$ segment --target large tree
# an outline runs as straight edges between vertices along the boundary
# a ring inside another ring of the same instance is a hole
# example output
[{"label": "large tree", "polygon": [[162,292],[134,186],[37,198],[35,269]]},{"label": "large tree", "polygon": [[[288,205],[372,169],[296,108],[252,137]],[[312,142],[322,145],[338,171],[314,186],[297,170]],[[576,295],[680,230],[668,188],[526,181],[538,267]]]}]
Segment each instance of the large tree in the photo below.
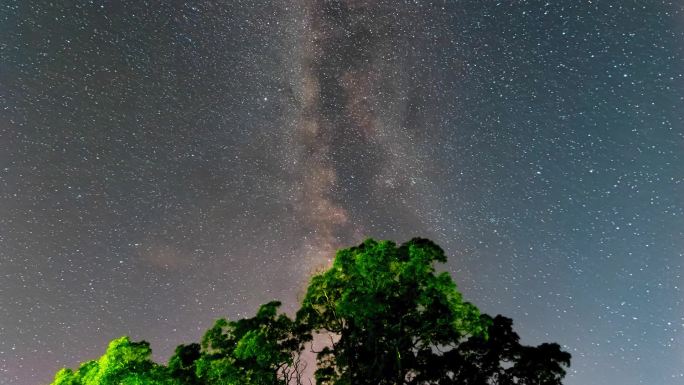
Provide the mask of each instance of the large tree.
[{"label": "large tree", "polygon": [[254,317],[232,321],[220,318],[205,334],[201,342],[178,346],[166,367],[150,361],[151,351],[147,342],[132,342],[127,336],[114,340],[100,359],[84,363],[75,371],[63,369],[57,373],[53,385],[286,385],[301,384],[299,358],[303,348],[316,334],[329,337],[329,344],[318,346],[316,383],[322,385],[560,385],[570,363],[570,355],[553,342],[534,346],[522,345],[512,327],[512,320],[502,316],[490,317],[462,298],[449,274],[436,272],[434,264],[447,261],[444,251],[430,240],[415,238],[399,246],[392,242],[368,239],[358,246],[338,251],[332,267],[312,278],[301,307],[295,320],[277,312],[281,302],[274,301],[261,306]]},{"label": "large tree", "polygon": [[393,242],[368,240],[358,246],[338,251],[333,265],[329,270],[313,277],[296,320],[315,332],[331,334],[331,343],[318,353],[317,383],[330,385],[387,384],[533,385],[558,385],[565,374],[564,368],[570,364],[570,356],[556,344],[543,344],[537,347],[523,346],[512,329],[512,320],[499,316],[495,318],[482,314],[470,303],[464,302],[451,277],[446,272],[436,273],[434,263],[447,261],[441,248],[429,240],[415,238],[397,247]]},{"label": "large tree", "polygon": [[358,246],[338,251],[332,267],[327,271],[313,277],[297,317],[299,322],[318,332],[334,334],[332,346],[319,353],[318,384],[401,384],[418,375],[421,368],[418,359],[421,353],[455,343],[466,336],[486,336],[488,324],[472,304],[464,302],[453,281],[447,273],[435,273],[434,262],[445,262],[446,258],[442,249],[429,240],[416,238],[398,247],[391,241],[378,242],[370,239]]}]

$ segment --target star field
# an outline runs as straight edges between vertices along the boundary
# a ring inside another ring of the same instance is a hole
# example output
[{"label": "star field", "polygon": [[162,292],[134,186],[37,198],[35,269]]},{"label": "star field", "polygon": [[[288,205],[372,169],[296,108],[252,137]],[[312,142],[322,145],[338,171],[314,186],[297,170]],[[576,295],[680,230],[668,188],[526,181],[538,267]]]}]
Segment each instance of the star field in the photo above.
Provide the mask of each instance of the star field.
[{"label": "star field", "polygon": [[157,360],[165,362],[177,344],[197,341],[216,318],[252,316],[259,304],[279,298],[288,312],[296,308],[310,273],[326,266],[335,249],[355,245],[366,237],[404,241],[416,236],[430,238],[445,249],[450,261],[441,268],[451,272],[465,298],[487,313],[511,316],[524,344],[558,342],[574,356],[565,384],[684,385],[684,49],[684,5],[676,1],[279,1],[8,1],[0,3],[0,385],[48,384],[57,369],[101,356],[109,340],[124,335],[150,342]]}]

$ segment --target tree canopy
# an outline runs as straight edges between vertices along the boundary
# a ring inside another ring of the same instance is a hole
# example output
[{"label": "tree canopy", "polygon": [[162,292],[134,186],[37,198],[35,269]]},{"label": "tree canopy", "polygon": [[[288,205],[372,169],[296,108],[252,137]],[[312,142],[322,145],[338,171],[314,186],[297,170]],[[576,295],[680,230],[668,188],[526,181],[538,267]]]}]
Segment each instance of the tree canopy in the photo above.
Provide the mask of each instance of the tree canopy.
[{"label": "tree canopy", "polygon": [[[393,242],[368,240],[359,246],[338,251],[332,267],[327,271],[313,278],[296,319],[314,330],[332,332],[340,337],[332,347],[321,354],[320,358],[326,358],[316,377],[319,384],[396,384],[429,368],[421,367],[419,356],[438,347],[456,343],[465,336],[485,336],[488,324],[480,315],[476,307],[464,301],[448,273],[435,274],[434,263],[447,261],[442,249],[428,240],[415,239],[397,248]],[[329,355],[334,360],[326,360]]]},{"label": "tree canopy", "polygon": [[[113,340],[100,359],[83,363],[77,370],[61,369],[56,375],[52,385],[278,385],[309,383],[302,376],[302,354],[309,348],[316,353],[315,382],[321,385],[419,384],[500,385],[560,385],[570,363],[570,355],[554,342],[534,346],[521,345],[508,317],[483,315],[472,303],[464,301],[450,275],[436,272],[434,264],[447,261],[444,251],[430,240],[415,238],[399,246],[392,242],[369,239],[355,247],[339,250],[331,268],[312,277],[301,307],[294,318],[277,312],[281,302],[273,301],[261,306],[254,317],[232,321],[220,319],[205,333],[201,342],[178,346],[166,366],[150,361],[151,350],[147,341],[133,342],[126,336]],[[315,335],[328,337],[322,347],[312,343]]]},{"label": "tree canopy", "polygon": [[166,367],[156,364],[150,360],[151,350],[148,342],[133,342],[126,336],[111,341],[104,355],[97,360],[85,362],[75,372],[70,369],[63,369],[57,372],[53,385],[177,385],[182,384],[179,379],[169,375]]}]

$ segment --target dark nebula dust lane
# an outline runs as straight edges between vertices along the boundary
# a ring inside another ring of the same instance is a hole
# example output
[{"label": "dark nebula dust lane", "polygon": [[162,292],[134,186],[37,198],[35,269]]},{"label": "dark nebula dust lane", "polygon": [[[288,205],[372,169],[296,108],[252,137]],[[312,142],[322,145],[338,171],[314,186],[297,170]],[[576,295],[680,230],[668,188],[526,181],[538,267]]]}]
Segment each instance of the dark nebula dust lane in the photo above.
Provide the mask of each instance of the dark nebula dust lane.
[{"label": "dark nebula dust lane", "polygon": [[416,211],[405,207],[428,203],[423,191],[432,188],[424,175],[428,156],[417,141],[426,138],[427,127],[412,103],[418,97],[424,97],[430,86],[421,84],[427,73],[421,67],[435,48],[430,46],[434,38],[428,35],[424,24],[439,8],[423,9],[417,5],[407,5],[399,12],[395,12],[391,3],[357,2],[323,2],[309,1],[294,6],[286,19],[296,20],[285,35],[291,40],[292,56],[286,59],[288,97],[284,101],[288,123],[285,142],[292,151],[286,154],[288,164],[292,165],[295,189],[294,199],[296,214],[306,236],[302,271],[308,273],[326,263],[338,248],[361,241],[372,230],[365,227],[384,220],[382,227],[394,226],[411,228],[416,232],[426,232]]},{"label": "dark nebula dust lane", "polygon": [[404,241],[417,235],[435,240],[451,258],[442,268],[452,273],[464,297],[488,313],[510,316],[526,345],[555,340],[574,356],[565,384],[684,384],[684,307],[682,300],[684,249],[684,6],[677,2],[417,1],[119,1],[63,2],[10,0],[0,4],[0,385],[48,384],[57,369],[100,356],[109,340],[124,335],[150,341],[157,360],[165,361],[177,344],[198,340],[217,317],[249,317],[261,303],[280,298],[288,312],[296,308],[310,274],[328,265],[335,249],[357,244],[366,237]]}]

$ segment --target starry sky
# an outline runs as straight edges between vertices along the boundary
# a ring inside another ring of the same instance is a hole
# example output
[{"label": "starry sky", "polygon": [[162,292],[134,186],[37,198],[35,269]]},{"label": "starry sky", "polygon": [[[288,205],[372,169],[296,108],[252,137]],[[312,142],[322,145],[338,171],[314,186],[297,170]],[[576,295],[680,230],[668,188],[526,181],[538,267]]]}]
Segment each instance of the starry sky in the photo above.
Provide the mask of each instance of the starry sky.
[{"label": "starry sky", "polygon": [[574,356],[567,385],[684,385],[684,71],[684,4],[680,1],[498,1],[246,0],[224,1],[72,1],[0,1],[0,385],[48,384],[57,369],[101,356],[109,340],[124,335],[150,341],[157,360],[166,361],[177,344],[197,341],[217,317],[250,317],[260,303],[281,298],[287,312],[296,309],[310,274],[327,266],[335,249],[355,245],[366,237],[404,241],[416,236],[431,238],[445,249],[450,261],[439,268],[451,272],[464,296],[486,313],[511,316],[524,344],[557,341]]}]

